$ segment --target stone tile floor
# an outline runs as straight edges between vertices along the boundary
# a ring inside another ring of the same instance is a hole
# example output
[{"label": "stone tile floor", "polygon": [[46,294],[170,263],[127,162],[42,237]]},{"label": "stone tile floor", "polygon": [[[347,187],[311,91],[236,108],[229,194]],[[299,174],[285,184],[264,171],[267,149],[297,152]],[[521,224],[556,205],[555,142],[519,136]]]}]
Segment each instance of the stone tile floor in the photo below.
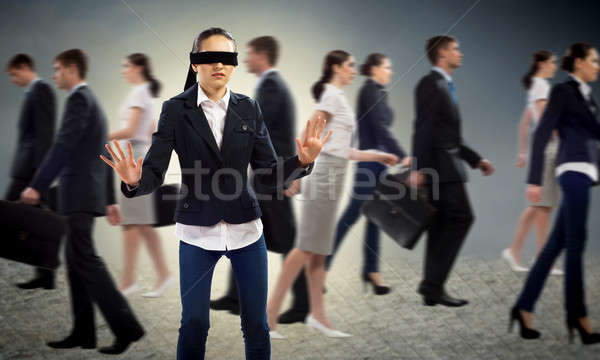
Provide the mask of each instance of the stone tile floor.
[{"label": "stone tile floor", "polygon": [[[351,260],[339,259],[330,274],[327,285],[326,304],[330,318],[337,328],[355,335],[348,339],[329,339],[310,331],[302,324],[282,325],[277,329],[289,339],[272,343],[272,359],[600,359],[600,345],[584,347],[578,343],[569,345],[563,322],[563,277],[550,277],[536,311],[536,326],[544,334],[539,341],[521,341],[515,333],[507,334],[508,312],[522,284],[525,275],[512,273],[502,261],[477,258],[460,258],[448,286],[449,292],[470,299],[471,305],[458,309],[423,306],[415,291],[421,271],[420,254],[412,253],[407,257],[382,259],[382,275],[394,290],[387,296],[366,296],[358,276],[359,264]],[[0,259],[0,359],[71,359],[76,360],[109,358],[92,350],[53,350],[44,345],[45,341],[60,339],[69,332],[71,323],[69,299],[64,267],[59,269],[56,290],[19,290],[11,284],[30,278],[32,272],[29,266]],[[180,316],[179,292],[176,285],[160,299],[145,299],[138,294],[129,297],[131,304],[148,334],[118,359],[174,359]],[[207,344],[206,359],[243,359],[244,349],[238,317],[222,312],[211,312],[211,327]],[[600,328],[600,307],[597,303],[600,295],[600,260],[588,259],[586,266],[587,299],[591,317]],[[226,287],[228,265],[224,257],[218,264],[213,281],[213,298],[219,297]],[[112,335],[98,312],[98,344],[103,345],[112,343]],[[148,288],[153,284],[153,272],[149,265],[139,268],[139,282]],[[269,255],[270,284],[274,283],[281,262],[279,256]],[[109,263],[112,272],[117,273],[115,264]]]}]

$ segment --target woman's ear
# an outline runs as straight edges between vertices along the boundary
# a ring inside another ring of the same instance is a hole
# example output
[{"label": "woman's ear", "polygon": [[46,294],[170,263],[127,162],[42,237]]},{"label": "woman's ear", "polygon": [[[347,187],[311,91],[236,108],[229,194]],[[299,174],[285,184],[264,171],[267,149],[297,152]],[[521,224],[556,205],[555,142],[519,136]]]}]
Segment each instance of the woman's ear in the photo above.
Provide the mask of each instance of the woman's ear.
[{"label": "woman's ear", "polygon": [[192,68],[194,72],[198,73],[198,64],[191,64]]}]

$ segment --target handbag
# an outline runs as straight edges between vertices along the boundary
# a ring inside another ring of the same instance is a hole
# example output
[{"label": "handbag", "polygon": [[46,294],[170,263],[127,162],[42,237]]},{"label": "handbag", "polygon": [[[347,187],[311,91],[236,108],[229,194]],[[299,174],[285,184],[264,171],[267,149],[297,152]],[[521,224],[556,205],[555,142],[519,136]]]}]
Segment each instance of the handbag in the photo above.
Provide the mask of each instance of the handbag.
[{"label": "handbag", "polygon": [[46,205],[34,206],[20,202],[0,201],[0,224],[4,236],[0,244],[0,257],[19,262],[47,269],[55,269],[60,265],[59,254],[61,241],[67,230],[66,218],[49,210]]},{"label": "handbag", "polygon": [[156,221],[153,225],[153,227],[159,227],[173,225],[175,224],[175,211],[179,194],[180,187],[179,184],[164,184],[155,191],[153,196],[156,216]]},{"label": "handbag", "polygon": [[414,189],[405,184],[411,170],[407,170],[401,173],[391,174],[386,174],[376,185],[371,199],[365,201],[361,210],[366,217],[401,246],[407,249],[413,249],[422,234],[431,224],[435,217],[437,211],[429,201],[424,189]]}]

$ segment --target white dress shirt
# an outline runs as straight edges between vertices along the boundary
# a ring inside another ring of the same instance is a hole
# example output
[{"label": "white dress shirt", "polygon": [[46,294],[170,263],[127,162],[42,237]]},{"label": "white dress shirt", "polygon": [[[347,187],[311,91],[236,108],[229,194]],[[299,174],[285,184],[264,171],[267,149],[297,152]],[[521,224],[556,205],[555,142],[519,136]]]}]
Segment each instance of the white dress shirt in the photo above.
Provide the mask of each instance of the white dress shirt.
[{"label": "white dress shirt", "polygon": [[[216,250],[220,251],[233,250],[245,247],[257,241],[262,236],[263,228],[263,224],[259,218],[242,224],[229,224],[222,220],[218,223],[212,226],[201,226],[176,223],[175,228],[175,234],[180,240],[192,245],[200,247],[206,250]],[[217,102],[210,100],[200,86],[198,86],[198,93],[197,104],[202,108],[217,144],[220,150],[222,144],[225,121],[231,91],[227,88],[225,95]]]},{"label": "white dress shirt", "polygon": [[450,75],[446,73],[446,71],[442,69],[443,68],[437,66],[433,66],[432,69],[432,70],[437,72],[441,74],[446,80],[448,82],[452,82],[452,79]]},{"label": "white dress shirt", "polygon": [[[557,167],[555,172],[557,177],[558,177],[563,173],[567,171],[573,171],[582,173],[588,175],[594,182],[598,181],[598,170],[596,165],[588,162],[566,162]],[[586,101],[590,101],[591,88],[588,84],[584,82],[573,74],[571,74],[572,78],[579,83],[579,89],[583,96]]]}]

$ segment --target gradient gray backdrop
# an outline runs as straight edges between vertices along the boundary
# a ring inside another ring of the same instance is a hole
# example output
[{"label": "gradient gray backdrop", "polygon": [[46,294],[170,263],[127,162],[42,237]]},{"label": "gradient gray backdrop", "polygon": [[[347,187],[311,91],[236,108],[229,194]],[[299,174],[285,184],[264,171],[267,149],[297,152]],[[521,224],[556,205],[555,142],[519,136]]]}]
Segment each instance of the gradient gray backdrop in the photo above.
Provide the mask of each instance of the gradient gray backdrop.
[{"label": "gradient gray backdrop", "polygon": [[[469,235],[463,254],[494,257],[511,241],[517,219],[524,206],[524,170],[513,167],[516,151],[516,132],[525,97],[520,78],[529,66],[530,54],[537,49],[547,49],[560,54],[573,41],[586,41],[600,47],[600,7],[598,1],[541,1],[493,0],[473,1],[221,1],[217,2],[183,1],[4,1],[0,15],[0,60],[5,63],[14,53],[24,52],[34,56],[41,78],[50,79],[52,58],[62,50],[78,47],[86,51],[91,60],[88,82],[104,107],[112,131],[120,125],[116,114],[129,89],[119,74],[122,57],[133,52],[143,52],[151,57],[157,78],[163,83],[161,101],[177,94],[182,90],[188,64],[186,59],[195,35],[204,28],[217,25],[228,30],[237,38],[242,61],[246,42],[256,36],[273,35],[281,41],[282,53],[278,67],[295,95],[299,128],[313,111],[314,103],[309,94],[310,85],[319,77],[322,59],[327,51],[340,48],[352,52],[359,64],[371,51],[388,54],[394,64],[395,75],[389,101],[395,112],[393,132],[405,148],[410,148],[411,131],[413,118],[413,89],[419,78],[429,71],[430,66],[423,56],[424,41],[430,36],[447,32],[459,39],[465,56],[463,67],[454,74],[463,120],[464,139],[497,166],[497,172],[492,178],[484,178],[478,173],[472,172],[469,188],[477,219]],[[16,125],[24,90],[13,86],[6,77],[0,82],[2,118],[0,125],[0,189],[5,189],[8,183],[9,166],[15,146]],[[120,258],[120,229],[110,227],[102,219],[96,229],[96,241],[104,253],[113,253]],[[246,71],[241,61],[229,86],[235,91],[252,95],[256,79]],[[598,236],[599,193],[594,191],[589,228],[589,249],[597,253],[600,248]],[[170,261],[176,261],[176,242],[172,228],[161,229]],[[347,253],[358,258],[363,225],[363,221],[351,233],[353,245],[346,244]],[[363,78],[358,77],[345,91],[353,107]],[[385,257],[404,252],[387,239],[383,243]],[[171,161],[167,182],[178,182],[178,161]],[[59,117],[66,94],[59,92]],[[530,254],[534,245],[531,238],[526,247]],[[554,81],[564,79],[564,72],[558,72]],[[594,84],[596,95],[600,88]]]}]

